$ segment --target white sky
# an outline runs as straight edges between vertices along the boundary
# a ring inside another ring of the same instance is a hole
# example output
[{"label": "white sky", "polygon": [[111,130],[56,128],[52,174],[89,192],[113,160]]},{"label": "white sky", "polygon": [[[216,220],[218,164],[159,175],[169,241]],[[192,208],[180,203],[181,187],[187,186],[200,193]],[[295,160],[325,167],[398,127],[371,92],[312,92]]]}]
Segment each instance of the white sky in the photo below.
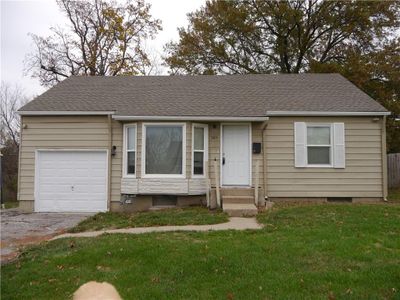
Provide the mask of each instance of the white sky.
[{"label": "white sky", "polygon": [[[23,74],[24,67],[23,62],[27,53],[31,52],[33,48],[32,41],[27,33],[33,33],[42,36],[46,36],[50,34],[50,27],[61,26],[67,22],[66,18],[62,14],[56,4],[55,0],[37,0],[23,1],[1,0],[1,67],[0,74],[1,80],[13,85],[17,84],[22,87],[28,96],[38,95],[46,89],[41,87],[38,80],[30,78],[29,74]],[[177,28],[188,24],[186,14],[195,10],[205,3],[205,0],[146,0],[152,5],[151,10],[152,16],[162,20],[163,31],[160,32],[153,41],[148,42],[149,47],[158,53],[162,53],[164,44],[172,40],[178,40]]]}]

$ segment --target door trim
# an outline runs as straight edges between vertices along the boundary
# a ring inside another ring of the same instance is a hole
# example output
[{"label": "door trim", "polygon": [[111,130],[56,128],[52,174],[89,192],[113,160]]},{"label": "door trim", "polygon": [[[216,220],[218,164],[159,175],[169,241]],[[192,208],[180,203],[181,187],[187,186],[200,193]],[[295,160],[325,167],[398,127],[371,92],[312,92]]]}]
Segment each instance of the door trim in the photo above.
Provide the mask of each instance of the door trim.
[{"label": "door trim", "polygon": [[[39,188],[39,153],[42,152],[104,152],[106,155],[106,192],[105,190],[106,196],[106,209],[103,211],[109,211],[108,202],[109,188],[108,181],[109,183],[109,178],[108,174],[109,170],[109,165],[110,157],[108,149],[89,149],[91,148],[86,149],[82,149],[70,148],[72,149],[64,148],[51,148],[47,149],[43,148],[41,149],[35,149],[34,168],[34,212],[38,212]],[[64,212],[59,212],[62,213]]]},{"label": "door trim", "polygon": [[[220,123],[220,166],[220,170],[219,174],[220,178],[219,183],[220,187],[228,187],[233,188],[237,187],[241,188],[246,187],[252,187],[252,123],[250,122],[237,122],[233,123],[232,122],[228,123]],[[248,126],[249,136],[249,184],[247,185],[223,185],[223,177],[222,164],[223,142],[223,126],[227,126],[225,125],[244,125]]]}]

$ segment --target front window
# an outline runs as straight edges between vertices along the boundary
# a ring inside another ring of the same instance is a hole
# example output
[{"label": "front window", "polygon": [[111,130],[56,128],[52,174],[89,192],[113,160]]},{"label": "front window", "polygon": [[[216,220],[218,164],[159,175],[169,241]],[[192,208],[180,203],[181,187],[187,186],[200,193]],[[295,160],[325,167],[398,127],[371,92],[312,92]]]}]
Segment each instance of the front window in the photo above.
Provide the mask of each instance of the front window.
[{"label": "front window", "polygon": [[136,125],[126,125],[125,128],[125,142],[124,165],[125,175],[130,176],[135,176],[136,149]]},{"label": "front window", "polygon": [[144,171],[144,175],[184,175],[184,166],[183,162],[184,158],[184,125],[161,124],[161,125],[146,124],[144,127],[145,158]]},{"label": "front window", "polygon": [[204,176],[205,172],[205,163],[207,159],[206,157],[207,151],[207,125],[197,124],[193,124],[193,151],[192,172],[194,176]]},{"label": "front window", "polygon": [[307,161],[308,165],[331,165],[332,142],[331,133],[331,125],[307,125]]}]

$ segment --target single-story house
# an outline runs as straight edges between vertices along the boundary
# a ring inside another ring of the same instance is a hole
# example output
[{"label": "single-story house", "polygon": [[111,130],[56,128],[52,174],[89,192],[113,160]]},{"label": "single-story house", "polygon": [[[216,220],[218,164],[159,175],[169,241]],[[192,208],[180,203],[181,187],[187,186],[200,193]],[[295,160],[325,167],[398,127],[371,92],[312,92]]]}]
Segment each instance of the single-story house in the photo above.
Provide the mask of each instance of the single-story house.
[{"label": "single-story house", "polygon": [[391,113],[339,74],[283,75],[168,76],[70,77],[19,109],[22,121],[18,193],[21,208],[27,211],[52,212],[136,211],[164,206],[206,204],[211,207],[219,206],[231,213],[253,213],[268,201],[296,200],[301,201],[377,201],[387,197],[385,118]]}]

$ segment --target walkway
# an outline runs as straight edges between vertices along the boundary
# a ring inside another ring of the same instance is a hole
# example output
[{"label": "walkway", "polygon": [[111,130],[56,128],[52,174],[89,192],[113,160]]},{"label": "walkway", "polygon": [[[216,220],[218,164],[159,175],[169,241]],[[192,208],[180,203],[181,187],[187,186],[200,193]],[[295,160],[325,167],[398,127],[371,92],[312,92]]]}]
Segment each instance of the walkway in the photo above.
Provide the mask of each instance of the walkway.
[{"label": "walkway", "polygon": [[95,231],[90,232],[72,233],[67,233],[59,235],[54,237],[53,240],[62,238],[77,237],[95,237],[101,235],[105,233],[117,233],[138,234],[154,232],[186,231],[202,231],[225,230],[238,230],[257,229],[261,229],[263,226],[258,223],[255,218],[232,217],[227,223],[216,224],[206,225],[195,225],[173,226],[142,227],[130,228],[115,229]]}]

